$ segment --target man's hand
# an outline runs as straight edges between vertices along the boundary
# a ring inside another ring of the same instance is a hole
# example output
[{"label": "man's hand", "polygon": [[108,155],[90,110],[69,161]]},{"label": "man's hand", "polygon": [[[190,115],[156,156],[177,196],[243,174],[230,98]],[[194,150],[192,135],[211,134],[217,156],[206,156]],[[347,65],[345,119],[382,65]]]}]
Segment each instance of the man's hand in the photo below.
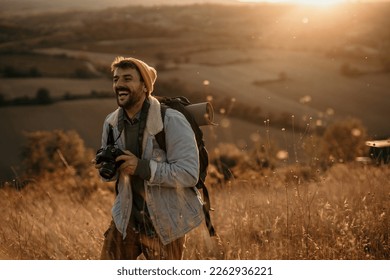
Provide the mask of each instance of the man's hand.
[{"label": "man's hand", "polygon": [[135,155],[130,152],[126,150],[124,155],[121,155],[116,158],[116,162],[121,161],[123,161],[119,168],[119,171],[129,175],[134,175],[136,168],[138,164],[138,160],[139,160]]}]

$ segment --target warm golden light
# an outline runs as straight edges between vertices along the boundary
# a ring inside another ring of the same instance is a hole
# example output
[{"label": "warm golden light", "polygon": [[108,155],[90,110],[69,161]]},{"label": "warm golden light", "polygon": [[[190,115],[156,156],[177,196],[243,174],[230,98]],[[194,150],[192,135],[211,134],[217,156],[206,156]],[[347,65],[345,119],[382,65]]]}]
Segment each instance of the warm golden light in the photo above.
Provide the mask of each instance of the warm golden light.
[{"label": "warm golden light", "polygon": [[322,6],[328,6],[338,4],[345,2],[345,0],[239,0],[239,2],[254,3],[280,3],[299,4],[307,5]]},{"label": "warm golden light", "polygon": [[302,4],[314,5],[321,6],[325,6],[337,4],[344,2],[344,0],[296,0],[294,1],[288,1],[290,2],[294,2]]}]

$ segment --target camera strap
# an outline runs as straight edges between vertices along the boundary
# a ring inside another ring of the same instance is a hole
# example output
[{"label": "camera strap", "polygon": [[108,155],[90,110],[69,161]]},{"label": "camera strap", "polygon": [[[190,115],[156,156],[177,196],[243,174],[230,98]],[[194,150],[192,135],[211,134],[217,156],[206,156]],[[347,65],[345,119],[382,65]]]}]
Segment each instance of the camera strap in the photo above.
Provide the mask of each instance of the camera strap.
[{"label": "camera strap", "polygon": [[107,141],[107,145],[114,145],[116,141],[117,140],[114,140],[113,132],[113,128],[111,124],[109,124],[109,129]]},{"label": "camera strap", "polygon": [[114,139],[113,131],[113,127],[110,123],[109,126],[109,130],[107,142],[107,145],[115,145],[117,141],[121,136],[122,133],[124,129],[124,123],[125,113],[123,108],[120,108],[120,112],[119,113],[117,126],[119,133],[116,139]]},{"label": "camera strap", "polygon": [[146,126],[147,119],[149,107],[150,107],[150,104],[148,99],[145,99],[141,110],[139,122],[138,139],[138,156],[141,157],[142,157],[142,145],[144,133]]}]

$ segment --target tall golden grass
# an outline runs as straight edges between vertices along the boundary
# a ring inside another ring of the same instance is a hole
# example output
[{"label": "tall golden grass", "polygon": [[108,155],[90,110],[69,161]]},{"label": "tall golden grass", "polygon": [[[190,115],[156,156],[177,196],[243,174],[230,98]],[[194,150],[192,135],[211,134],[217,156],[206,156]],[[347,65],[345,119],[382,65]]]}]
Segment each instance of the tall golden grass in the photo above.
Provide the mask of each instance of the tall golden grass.
[{"label": "tall golden grass", "polygon": [[[209,181],[212,204],[216,211],[211,214],[218,233],[218,237],[209,237],[204,225],[188,234],[184,259],[269,259],[273,260],[286,259],[389,259],[389,232],[390,168],[385,166],[380,167],[350,163],[348,164],[336,164],[325,172],[315,170],[311,172],[300,166],[288,166],[256,172],[241,170],[235,178],[220,184]],[[30,182],[18,191],[10,184],[2,186],[0,190],[0,259],[99,259],[103,238],[103,233],[110,221],[110,209],[114,197],[113,186],[100,181],[92,166],[81,178],[72,167],[64,168],[52,173],[45,172],[35,181]]]},{"label": "tall golden grass", "polygon": [[92,172],[89,178],[81,179],[75,172],[73,167],[51,173],[42,174],[37,181],[30,182],[22,189],[18,191],[7,185],[0,190],[1,210],[3,214],[1,218],[0,241],[0,258],[7,259],[97,259],[102,239],[102,232],[109,216],[110,195],[107,186],[103,186]]},{"label": "tall golden grass", "polygon": [[[390,197],[390,171],[388,167],[363,166],[351,163],[349,164],[337,164],[324,173],[313,174],[308,180],[307,171],[299,167],[286,167],[261,174],[244,174],[221,188],[213,188],[211,192],[216,210],[214,217],[221,238],[218,246],[214,245],[214,251],[204,250],[197,255],[189,254],[190,258],[197,256],[201,259],[205,258],[242,259],[318,259],[322,260],[327,259],[386,259],[390,258],[388,208]],[[194,248],[199,241],[194,238],[190,248]]]}]

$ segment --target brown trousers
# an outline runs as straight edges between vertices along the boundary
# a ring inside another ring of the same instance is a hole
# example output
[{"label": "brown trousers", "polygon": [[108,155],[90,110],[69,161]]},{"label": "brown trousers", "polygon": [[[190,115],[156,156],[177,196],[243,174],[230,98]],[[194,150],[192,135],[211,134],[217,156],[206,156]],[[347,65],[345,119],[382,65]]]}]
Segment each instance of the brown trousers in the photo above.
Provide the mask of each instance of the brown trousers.
[{"label": "brown trousers", "polygon": [[183,254],[185,239],[185,237],[180,238],[166,245],[162,244],[158,236],[150,237],[145,234],[135,231],[130,225],[127,229],[127,234],[125,239],[123,241],[122,234],[117,230],[113,220],[110,226],[104,234],[105,238],[101,254],[101,260],[136,260],[142,253],[146,259],[153,260],[181,260]]}]

